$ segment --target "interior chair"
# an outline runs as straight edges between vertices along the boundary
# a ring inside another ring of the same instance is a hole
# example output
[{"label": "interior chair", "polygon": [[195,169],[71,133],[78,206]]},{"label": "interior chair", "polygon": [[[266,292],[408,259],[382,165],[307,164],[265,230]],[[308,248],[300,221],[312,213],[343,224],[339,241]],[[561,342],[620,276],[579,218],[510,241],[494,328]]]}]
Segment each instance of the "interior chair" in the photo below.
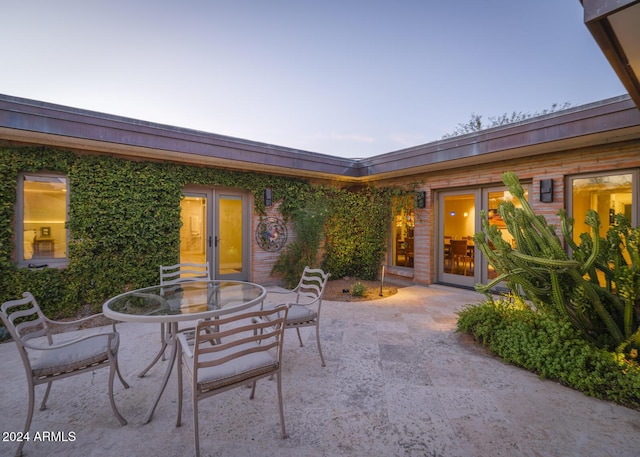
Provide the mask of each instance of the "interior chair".
[{"label": "interior chair", "polygon": [[[176,284],[189,281],[206,280],[210,279],[209,261],[204,263],[181,263],[168,266],[160,265],[159,269],[160,275],[160,285],[167,285]],[[168,345],[168,328],[164,323],[160,323],[160,330],[161,347],[158,353],[146,368],[138,374],[138,377],[144,377],[146,374],[160,359],[165,360],[165,351]]]},{"label": "interior chair", "polygon": [[413,267],[414,263],[414,238],[409,238],[408,236],[405,240],[406,247],[405,250],[405,266],[408,267]]},{"label": "interior chair", "polygon": [[[104,316],[100,313],[80,320],[59,322],[48,319],[44,314],[31,293],[25,292],[22,299],[7,301],[0,308],[0,318],[16,344],[25,369],[29,396],[27,414],[24,430],[25,435],[29,430],[34,412],[35,385],[48,384],[39,410],[46,410],[46,404],[53,381],[106,367],[110,369],[108,384],[109,399],[114,414],[123,426],[128,423],[119,412],[114,401],[113,390],[114,379],[116,372],[124,388],[129,387],[120,372],[117,358],[119,343],[119,335],[113,321],[112,331],[83,336],[69,336],[68,332],[79,328],[88,321]],[[22,449],[25,441],[20,441],[16,456],[22,455]]]},{"label": "interior chair", "polygon": [[457,271],[460,266],[460,262],[462,262],[463,273],[466,277],[467,273],[467,264],[471,267],[473,263],[473,257],[469,254],[468,247],[468,241],[465,239],[461,240],[450,240],[451,246],[450,245],[451,257],[451,272],[453,273],[454,264]]},{"label": "interior chair", "polygon": [[301,347],[303,347],[303,343],[300,331],[300,327],[315,327],[317,345],[322,367],[326,366],[321,347],[319,329],[322,300],[330,274],[325,272],[321,269],[313,269],[306,266],[298,284],[294,289],[281,291],[268,291],[266,302],[263,305],[264,309],[278,305],[270,300],[275,299],[274,294],[296,294],[295,302],[288,302],[291,306],[287,317],[286,326],[287,330],[295,327]]},{"label": "interior chair", "polygon": [[199,320],[196,327],[194,340],[183,333],[178,334],[179,349],[178,366],[178,407],[177,426],[181,426],[183,393],[183,370],[191,384],[193,407],[194,435],[195,456],[200,456],[198,413],[198,404],[200,400],[231,389],[251,385],[250,399],[254,398],[257,380],[276,375],[279,412],[282,438],[286,438],[281,381],[281,365],[284,331],[289,305],[282,305],[269,309],[235,313],[220,317],[214,321],[210,320]]}]

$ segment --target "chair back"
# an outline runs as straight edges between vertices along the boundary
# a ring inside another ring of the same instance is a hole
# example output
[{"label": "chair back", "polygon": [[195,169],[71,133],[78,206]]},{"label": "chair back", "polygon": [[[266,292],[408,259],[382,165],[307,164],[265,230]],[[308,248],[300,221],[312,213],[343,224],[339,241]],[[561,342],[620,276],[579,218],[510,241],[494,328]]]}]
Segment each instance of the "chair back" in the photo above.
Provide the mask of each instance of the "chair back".
[{"label": "chair back", "polygon": [[[282,354],[285,323],[290,305],[280,305],[274,308],[235,313],[212,320],[201,320],[197,323],[193,348],[193,381],[196,391],[202,393],[223,388],[231,387],[239,382],[247,382],[255,378],[262,377],[280,370]],[[186,338],[182,333],[179,338],[183,344]],[[217,375],[211,376],[213,371],[217,371]]]},{"label": "chair back", "polygon": [[205,279],[206,280],[210,279],[209,261],[205,263],[181,263],[169,266],[160,265],[160,284],[165,285],[174,284],[189,281],[201,280]]},{"label": "chair back", "polygon": [[31,339],[46,336],[49,345],[53,345],[51,322],[42,312],[33,295],[29,292],[24,292],[22,299],[13,300],[3,303],[0,309],[0,317],[16,345],[24,366],[27,372],[27,376],[31,376],[31,362],[30,355],[25,346],[26,342]]},{"label": "chair back", "polygon": [[13,300],[3,303],[0,309],[0,316],[5,326],[18,346],[22,348],[24,343],[30,339],[43,336],[47,336],[50,344],[52,344],[50,321],[42,312],[33,295],[29,292],[24,292],[22,299]]},{"label": "chair back", "polygon": [[467,256],[467,240],[451,240],[451,254],[454,256]]},{"label": "chair back", "polygon": [[306,266],[298,284],[293,290],[296,294],[296,303],[304,304],[304,303],[316,301],[321,302],[323,296],[325,291],[328,280],[331,275],[330,273],[326,273],[321,269],[314,269]]}]

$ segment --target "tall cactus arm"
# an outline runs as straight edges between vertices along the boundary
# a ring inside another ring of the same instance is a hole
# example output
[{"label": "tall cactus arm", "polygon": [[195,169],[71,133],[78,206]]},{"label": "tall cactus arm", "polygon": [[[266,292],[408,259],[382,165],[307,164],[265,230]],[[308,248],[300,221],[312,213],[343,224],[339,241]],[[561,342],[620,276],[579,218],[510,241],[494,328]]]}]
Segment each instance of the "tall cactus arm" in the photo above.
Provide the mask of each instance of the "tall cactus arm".
[{"label": "tall cactus arm", "polygon": [[537,217],[534,212],[524,194],[524,190],[517,177],[513,172],[505,172],[503,175],[503,183],[509,188],[510,192],[518,198],[522,207],[522,210],[530,221],[532,226],[544,239],[546,245],[553,248],[554,252],[559,252],[564,250],[559,239],[553,230],[549,230],[549,228],[544,217]]},{"label": "tall cactus arm", "polygon": [[580,263],[574,260],[565,260],[537,257],[529,255],[516,251],[511,254],[516,258],[524,260],[543,266],[551,268],[563,269],[575,267],[580,267]]},{"label": "tall cactus arm", "polygon": [[574,219],[568,216],[568,214],[565,209],[560,209],[557,213],[560,218],[561,222],[561,232],[565,241],[565,242],[572,251],[575,251],[579,249],[579,247],[573,239],[573,231]]},{"label": "tall cactus arm", "polygon": [[588,210],[586,217],[586,223],[590,228],[591,226],[593,243],[591,254],[586,260],[582,267],[582,274],[584,274],[590,269],[591,269],[599,254],[600,244],[599,230],[601,226],[600,219],[598,213],[593,210]]},{"label": "tall cactus arm", "polygon": [[[612,338],[616,346],[624,340],[622,332],[603,305],[598,294],[595,290],[596,286],[586,281],[582,281],[582,289],[584,296],[592,306],[604,324],[609,334]],[[578,272],[574,271],[569,272],[576,284],[580,284],[581,277]]]}]

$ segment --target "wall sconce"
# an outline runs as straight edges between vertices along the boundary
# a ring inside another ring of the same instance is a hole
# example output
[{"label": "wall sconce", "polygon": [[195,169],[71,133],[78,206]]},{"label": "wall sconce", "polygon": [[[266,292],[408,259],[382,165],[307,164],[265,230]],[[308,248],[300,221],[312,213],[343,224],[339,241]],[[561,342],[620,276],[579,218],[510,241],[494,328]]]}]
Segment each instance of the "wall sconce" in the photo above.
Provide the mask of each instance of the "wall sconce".
[{"label": "wall sconce", "polygon": [[426,191],[418,191],[420,192],[416,192],[415,202],[415,206],[418,208],[422,209],[426,207]]},{"label": "wall sconce", "polygon": [[272,206],[272,189],[270,188],[266,188],[264,191],[264,202],[265,206]]},{"label": "wall sconce", "polygon": [[546,203],[553,202],[553,179],[544,179],[540,181],[540,201]]}]

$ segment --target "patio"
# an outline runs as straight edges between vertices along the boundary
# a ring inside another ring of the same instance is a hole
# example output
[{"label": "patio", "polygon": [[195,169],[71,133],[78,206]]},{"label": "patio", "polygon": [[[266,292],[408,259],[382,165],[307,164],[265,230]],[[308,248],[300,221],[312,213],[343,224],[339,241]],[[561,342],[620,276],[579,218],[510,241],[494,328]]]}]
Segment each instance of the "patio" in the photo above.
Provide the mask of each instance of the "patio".
[{"label": "patio", "polygon": [[[478,293],[440,286],[401,288],[395,296],[368,302],[324,302],[321,332],[327,367],[321,368],[312,330],[304,329],[305,347],[301,349],[293,332],[286,335],[283,380],[288,439],[280,440],[275,381],[258,382],[255,400],[249,401],[249,389],[236,389],[203,401],[200,406],[200,439],[203,455],[222,456],[535,456],[638,456],[637,436],[640,425],[640,412],[588,397],[553,382],[540,380],[534,374],[505,364],[473,345],[465,335],[456,334],[456,311],[483,298]],[[186,392],[183,425],[176,429],[176,380],[174,374],[150,424],[141,423],[159,384],[167,362],[160,362],[142,380],[135,375],[158,351],[158,326],[124,323],[117,325],[121,334],[120,367],[131,388],[126,390],[116,381],[115,388],[117,407],[130,423],[122,428],[109,407],[106,383],[107,369],[54,383],[46,411],[35,411],[31,432],[65,432],[65,442],[39,441],[25,444],[25,456],[175,456],[193,454],[193,435],[190,394]],[[14,343],[0,344],[0,384],[2,388],[2,433],[22,431],[27,403],[24,371]],[[17,444],[4,441],[0,443],[0,456],[12,456]],[[36,403],[41,399],[43,388],[37,390]]]}]

